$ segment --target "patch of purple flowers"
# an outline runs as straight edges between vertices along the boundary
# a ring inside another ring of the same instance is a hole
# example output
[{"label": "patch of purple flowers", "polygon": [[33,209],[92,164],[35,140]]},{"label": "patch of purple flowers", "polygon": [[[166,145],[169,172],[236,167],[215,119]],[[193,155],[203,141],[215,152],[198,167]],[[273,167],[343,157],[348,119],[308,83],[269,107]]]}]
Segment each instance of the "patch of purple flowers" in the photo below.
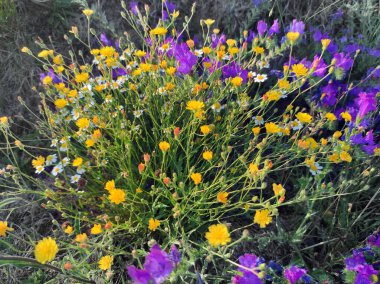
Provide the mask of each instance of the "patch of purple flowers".
[{"label": "patch of purple flowers", "polygon": [[131,277],[135,284],[146,284],[150,283],[157,284],[163,283],[170,275],[174,269],[175,266],[179,263],[181,259],[180,254],[178,250],[174,244],[171,248],[170,254],[168,254],[164,251],[156,244],[151,248],[150,253],[146,256],[144,264],[143,269],[139,269],[134,266],[128,266],[127,268],[129,276]]}]

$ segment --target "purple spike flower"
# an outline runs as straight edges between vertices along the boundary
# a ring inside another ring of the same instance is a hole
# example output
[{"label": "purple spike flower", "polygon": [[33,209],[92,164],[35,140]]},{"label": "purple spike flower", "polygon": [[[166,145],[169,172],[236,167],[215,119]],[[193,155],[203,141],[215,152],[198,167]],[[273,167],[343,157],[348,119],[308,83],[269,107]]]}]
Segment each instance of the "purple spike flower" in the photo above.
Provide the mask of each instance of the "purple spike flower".
[{"label": "purple spike flower", "polygon": [[295,283],[307,273],[308,272],[304,269],[300,268],[296,266],[291,266],[291,267],[285,270],[284,273],[285,278],[289,280],[290,284],[294,284]]},{"label": "purple spike flower", "polygon": [[290,27],[290,30],[288,31],[294,32],[298,32],[301,36],[304,33],[305,25],[303,21],[299,21],[296,19],[294,19]]},{"label": "purple spike flower", "polygon": [[172,245],[170,251],[170,257],[173,263],[176,265],[181,261],[181,256],[176,246],[177,245]]},{"label": "purple spike flower", "polygon": [[278,19],[275,19],[273,24],[270,28],[268,32],[268,36],[270,36],[274,34],[277,34],[279,31],[279,26]]},{"label": "purple spike flower", "polygon": [[133,14],[137,15],[138,13],[138,5],[136,1],[132,1],[130,4],[130,8]]},{"label": "purple spike flower", "polygon": [[260,20],[257,25],[257,30],[259,35],[261,36],[265,35],[264,34],[267,30],[267,24],[262,20]]},{"label": "purple spike flower", "polygon": [[359,107],[359,113],[358,113],[360,118],[363,118],[368,112],[376,110],[376,100],[375,95],[376,94],[372,93],[361,92],[355,102],[358,107]]}]

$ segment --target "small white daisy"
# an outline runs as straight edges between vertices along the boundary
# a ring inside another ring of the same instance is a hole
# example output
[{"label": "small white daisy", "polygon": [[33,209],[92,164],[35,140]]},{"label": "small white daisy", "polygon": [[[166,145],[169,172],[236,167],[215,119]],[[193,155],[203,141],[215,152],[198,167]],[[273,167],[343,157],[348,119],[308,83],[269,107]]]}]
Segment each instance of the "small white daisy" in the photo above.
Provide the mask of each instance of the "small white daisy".
[{"label": "small white daisy", "polygon": [[265,74],[257,74],[255,78],[254,77],[254,82],[261,83],[261,82],[265,82],[267,79],[267,75]]},{"label": "small white daisy", "polygon": [[63,167],[67,166],[70,161],[71,160],[67,157],[66,157],[62,159],[62,163]]},{"label": "small white daisy", "polygon": [[46,166],[49,166],[55,163],[56,163],[57,159],[57,155],[55,154],[51,155],[50,155],[46,157]]},{"label": "small white daisy", "polygon": [[302,129],[303,126],[301,122],[297,119],[293,121],[292,124],[292,129],[296,131]]},{"label": "small white daisy", "polygon": [[35,173],[39,174],[44,171],[44,167],[42,166],[37,166],[35,172]]},{"label": "small white daisy", "polygon": [[194,54],[198,57],[202,57],[203,53],[203,51],[199,49],[196,49],[194,52]]},{"label": "small white daisy", "polygon": [[51,174],[54,176],[56,176],[63,171],[62,165],[58,164],[60,165],[57,165],[52,169]]},{"label": "small white daisy", "polygon": [[50,147],[51,146],[52,147],[56,147],[58,142],[58,140],[56,139],[52,139]]},{"label": "small white daisy", "polygon": [[143,110],[135,110],[133,113],[133,115],[137,118],[138,118],[143,114]]},{"label": "small white daisy", "polygon": [[262,116],[256,116],[254,117],[253,117],[255,125],[262,125],[264,124],[264,120]]},{"label": "small white daisy", "polygon": [[70,181],[72,183],[77,183],[81,177],[81,175],[77,174],[73,176],[71,176]]}]

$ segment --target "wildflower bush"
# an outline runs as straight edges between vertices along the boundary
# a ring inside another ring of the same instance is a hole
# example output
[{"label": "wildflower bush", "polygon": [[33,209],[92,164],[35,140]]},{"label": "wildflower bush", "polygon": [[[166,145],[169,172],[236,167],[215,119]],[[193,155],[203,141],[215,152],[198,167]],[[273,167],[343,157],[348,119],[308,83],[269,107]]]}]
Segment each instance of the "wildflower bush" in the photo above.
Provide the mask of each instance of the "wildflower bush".
[{"label": "wildflower bush", "polygon": [[[54,270],[56,282],[69,278],[86,283],[148,283],[204,281],[208,283],[250,283],[312,281],[303,267],[291,266],[283,271],[273,262],[271,266],[254,254],[242,254],[242,247],[250,243],[255,234],[264,247],[266,240],[260,237],[262,231],[275,231],[290,235],[287,246],[297,249],[299,255],[306,234],[313,230],[311,225],[316,212],[331,214],[327,204],[354,193],[357,199],[369,191],[374,192],[368,181],[377,175],[372,163],[380,153],[375,136],[378,116],[376,77],[380,70],[376,66],[358,82],[349,82],[355,61],[349,54],[330,49],[335,45],[330,37],[321,35],[316,52],[299,61],[295,58],[307,36],[303,21],[294,20],[289,26],[281,28],[277,20],[269,24],[259,20],[256,31],[244,31],[239,38],[226,38],[211,19],[201,20],[202,39],[192,38],[187,30],[195,8],[181,26],[176,21],[180,13],[164,1],[162,19],[157,23],[150,22],[148,6],[143,12],[136,4],[128,8],[123,4],[122,16],[134,29],[139,41],[132,41],[129,34],[114,42],[91,28],[92,9],[82,10],[88,22],[87,39],[81,39],[76,28],[72,28],[65,40],[82,44],[83,50],[65,57],[40,42],[41,51],[34,55],[27,46],[21,50],[42,63],[46,72],[41,75],[41,112],[35,115],[35,124],[41,134],[40,147],[32,146],[12,134],[12,121],[5,117],[1,117],[1,128],[6,144],[3,150],[12,162],[1,174],[1,181],[9,201],[24,194],[34,194],[43,207],[59,214],[53,221],[54,230],[39,240],[22,240],[13,226],[4,221],[0,223],[0,235],[9,246],[14,237],[32,246],[35,260],[27,257],[1,256],[2,263],[27,264]],[[29,157],[34,172],[27,172],[20,167],[14,154],[16,150]],[[370,281],[375,281],[376,268],[366,274],[350,265],[347,279],[364,273]],[[353,227],[357,220],[355,216],[343,220]],[[340,227],[341,215],[337,213],[338,222],[333,221],[328,225]],[[376,230],[376,224],[367,225],[367,230]]]}]

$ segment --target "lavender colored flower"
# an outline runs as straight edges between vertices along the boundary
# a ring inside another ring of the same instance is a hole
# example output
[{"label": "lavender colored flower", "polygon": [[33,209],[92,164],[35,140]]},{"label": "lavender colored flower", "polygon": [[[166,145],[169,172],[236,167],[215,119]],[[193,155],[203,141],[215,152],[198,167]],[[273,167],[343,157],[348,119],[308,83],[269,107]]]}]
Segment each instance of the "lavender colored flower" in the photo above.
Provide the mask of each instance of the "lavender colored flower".
[{"label": "lavender colored flower", "polygon": [[331,54],[335,54],[338,50],[338,44],[334,43],[336,42],[331,41],[326,50]]},{"label": "lavender colored flower", "polygon": [[128,268],[127,266],[128,274],[131,278],[132,279],[134,284],[149,284],[149,281],[153,281],[153,280],[148,271],[144,270],[137,269],[137,268],[133,266],[129,266]]},{"label": "lavender colored flower", "polygon": [[294,32],[298,32],[301,36],[304,33],[305,25],[303,21],[299,21],[296,19],[295,18],[290,26],[290,30],[288,31]]},{"label": "lavender colored flower", "polygon": [[168,1],[166,2],[164,2],[165,7],[166,6],[166,10],[165,8],[162,10],[162,20],[165,21],[168,19],[168,12],[171,13],[173,13],[176,7],[176,5],[175,4]]},{"label": "lavender colored flower", "polygon": [[174,245],[172,245],[170,251],[170,257],[173,263],[176,265],[181,261],[181,256],[176,246]]},{"label": "lavender colored flower", "polygon": [[353,63],[353,59],[351,59],[349,55],[345,55],[342,51],[342,53],[336,53],[333,58],[336,61],[335,66],[339,68],[341,68],[345,71],[347,71],[352,67]]},{"label": "lavender colored flower", "polygon": [[246,83],[248,76],[248,71],[241,68],[237,63],[233,62],[231,62],[231,63],[222,67],[222,71],[223,77],[224,79],[233,77],[240,76],[243,80],[244,83]]},{"label": "lavender colored flower", "polygon": [[261,279],[257,276],[254,274],[252,273],[248,275],[242,275],[244,276],[237,275],[232,278],[232,283],[235,284],[261,284],[263,283]]},{"label": "lavender colored flower", "polygon": [[322,77],[326,74],[327,70],[327,65],[324,61],[322,57],[320,60],[318,55],[315,55],[311,64],[315,69],[313,75],[320,77]]},{"label": "lavender colored flower", "polygon": [[272,36],[271,35],[279,33],[279,26],[278,19],[275,19],[274,22],[270,28],[268,32],[268,36]]},{"label": "lavender colored flower", "polygon": [[364,256],[363,253],[358,253],[356,254],[355,254],[351,257],[346,258],[345,261],[346,269],[349,270],[355,270],[360,266],[364,266],[362,265],[366,264],[366,261]]},{"label": "lavender colored flower", "polygon": [[294,284],[295,283],[304,276],[307,272],[305,269],[300,268],[296,266],[291,266],[291,267],[285,270],[284,273],[285,278],[289,280],[290,284]]},{"label": "lavender colored flower", "polygon": [[[239,257],[239,263],[246,268],[242,268],[240,266],[238,270],[242,272],[242,275],[237,275],[232,278],[232,282],[235,284],[262,284],[262,280],[257,276],[260,271],[257,267],[259,264],[263,262],[263,260],[252,254],[245,253],[244,255]],[[254,270],[255,272],[252,271]]]},{"label": "lavender colored flower", "polygon": [[40,81],[42,82],[46,76],[48,76],[52,78],[52,82],[55,84],[57,84],[63,81],[55,74],[53,69],[50,68],[47,74],[43,73],[40,73]]},{"label": "lavender colored flower", "polygon": [[111,46],[112,44],[112,43],[107,37],[105,33],[101,33],[100,37],[100,41],[101,41],[103,45],[107,46]]},{"label": "lavender colored flower", "polygon": [[132,1],[130,4],[130,10],[131,10],[133,14],[137,15],[138,13],[138,5],[136,1]]},{"label": "lavender colored flower", "polygon": [[256,36],[256,34],[251,30],[249,30],[248,37],[247,38],[247,42],[250,43],[251,43]]},{"label": "lavender colored flower", "polygon": [[368,243],[371,247],[372,246],[380,247],[380,234],[378,234],[374,235],[376,234],[372,235],[368,238]]},{"label": "lavender colored flower", "polygon": [[262,20],[260,20],[257,25],[257,30],[259,35],[261,36],[265,35],[264,34],[267,30],[267,24]]},{"label": "lavender colored flower", "polygon": [[156,244],[151,248],[150,253],[146,256],[145,261],[143,265],[144,269],[138,269],[133,266],[128,266],[128,273],[134,282],[138,284],[148,284],[149,281],[151,281],[155,284],[159,284],[164,282],[174,269],[175,261],[180,261],[180,257],[178,251],[175,254],[175,260],[170,258],[168,254],[164,251]]},{"label": "lavender colored flower", "polygon": [[[179,67],[178,65],[177,71],[183,74],[187,74],[190,73],[193,67],[197,62],[198,59],[197,56],[192,53],[188,47],[186,43],[182,43],[174,46],[174,56],[178,62]],[[170,56],[169,54],[168,52],[168,56]]]},{"label": "lavender colored flower", "polygon": [[361,92],[355,102],[356,104],[359,108],[359,117],[362,118],[368,113],[371,111],[377,110],[376,109],[376,98],[374,93],[371,93]]}]

